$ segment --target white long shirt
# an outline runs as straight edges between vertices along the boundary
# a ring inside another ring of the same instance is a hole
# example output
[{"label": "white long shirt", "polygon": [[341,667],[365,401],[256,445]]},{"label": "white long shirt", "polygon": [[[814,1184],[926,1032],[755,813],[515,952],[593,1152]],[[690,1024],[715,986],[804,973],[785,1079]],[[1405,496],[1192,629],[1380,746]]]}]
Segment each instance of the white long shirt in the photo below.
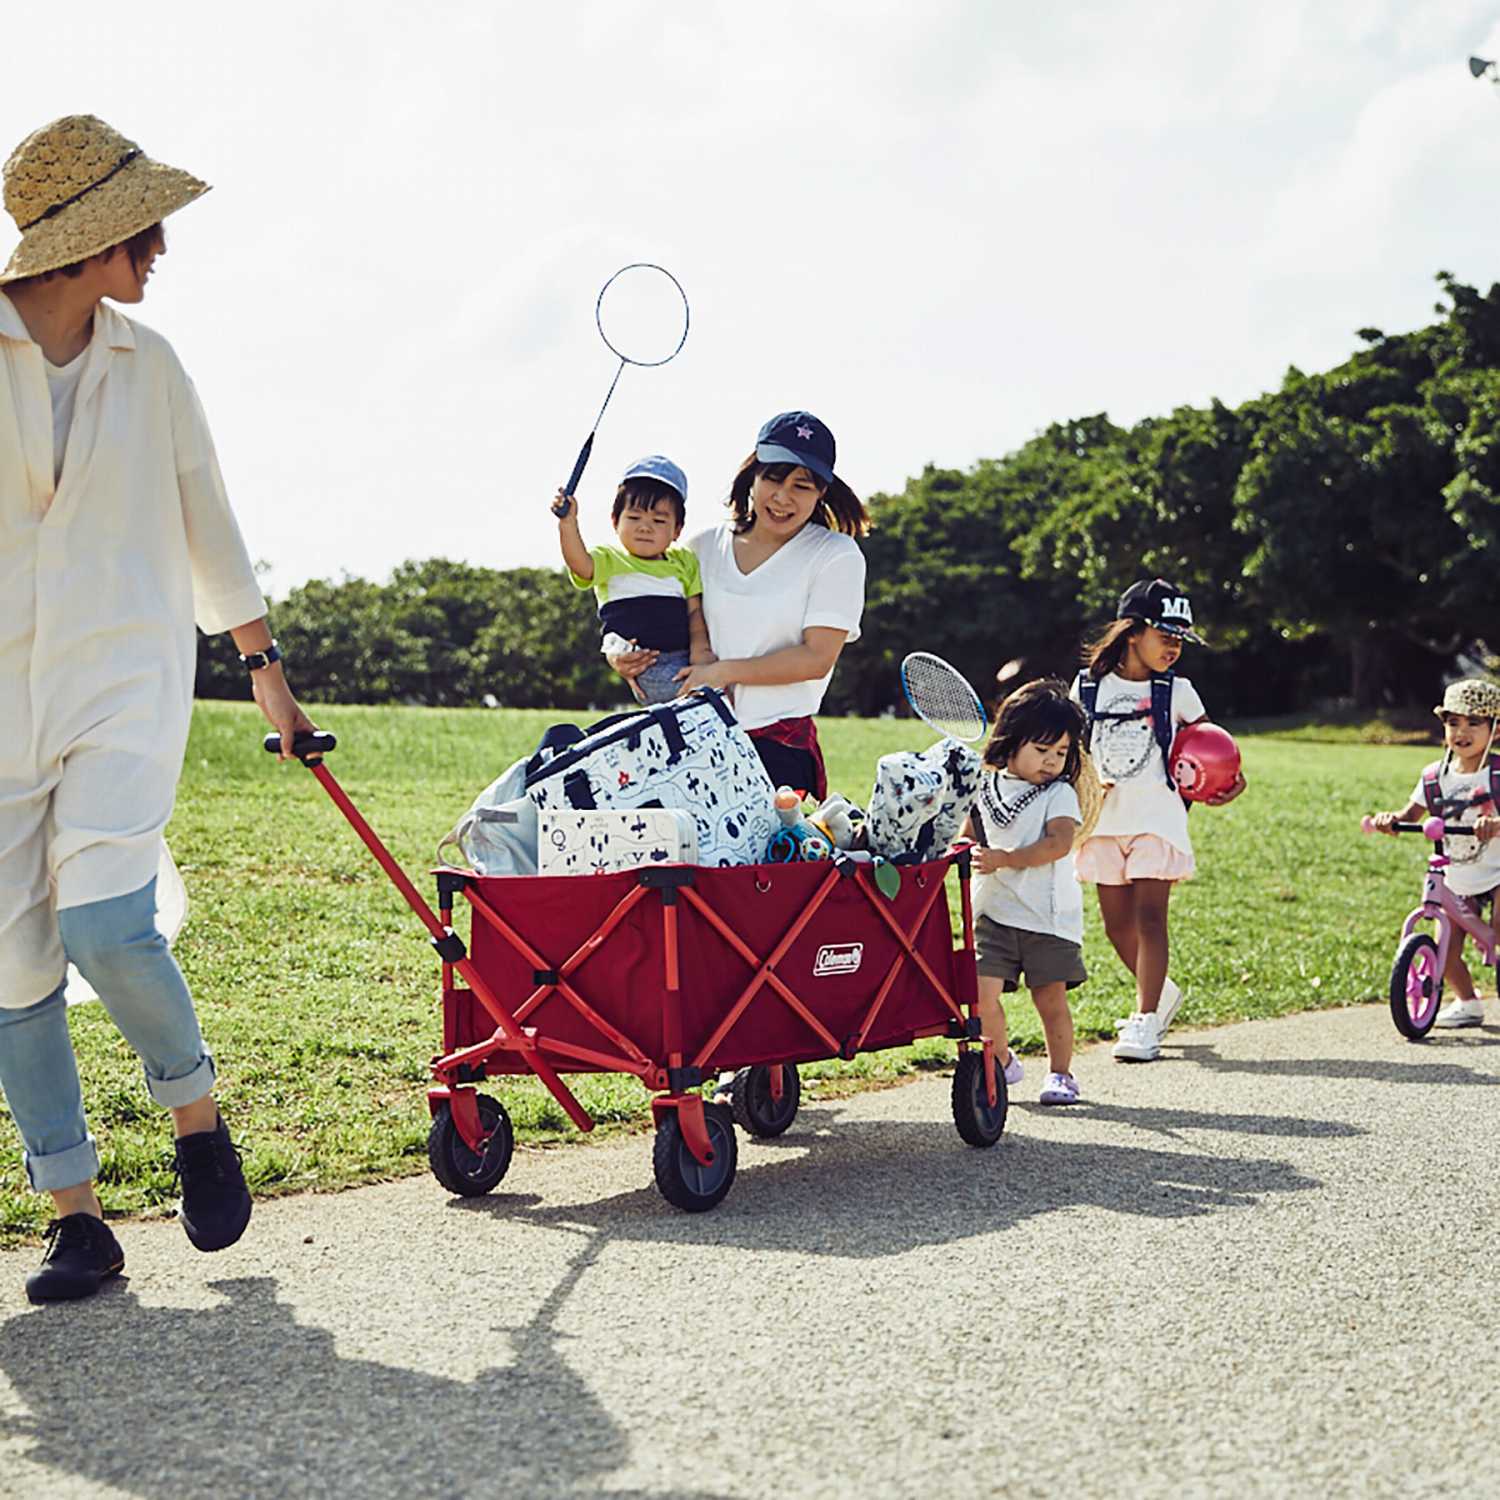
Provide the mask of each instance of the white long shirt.
[{"label": "white long shirt", "polygon": [[140,889],[157,873],[162,831],[170,817],[189,724],[196,656],[195,621],[208,633],[260,619],[266,606],[224,490],[205,415],[175,353],[161,336],[101,303],[84,358],[60,479],[54,481],[53,413],[43,355],[8,297],[0,291],[0,1007],[32,1005],[55,989],[65,969],[55,912]]}]

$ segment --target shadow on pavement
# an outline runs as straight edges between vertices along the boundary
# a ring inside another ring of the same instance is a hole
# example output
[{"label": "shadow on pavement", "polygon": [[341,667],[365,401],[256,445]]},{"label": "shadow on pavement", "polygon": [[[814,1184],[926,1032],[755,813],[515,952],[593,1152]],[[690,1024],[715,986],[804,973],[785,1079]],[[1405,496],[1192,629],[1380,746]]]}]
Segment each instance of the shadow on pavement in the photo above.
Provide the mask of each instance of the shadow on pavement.
[{"label": "shadow on pavement", "polygon": [[1039,1117],[1054,1118],[1060,1116],[1124,1125],[1176,1139],[1180,1132],[1205,1130],[1257,1136],[1305,1139],[1358,1137],[1370,1133],[1363,1128],[1341,1121],[1286,1116],[1234,1114],[1153,1106],[1142,1107],[1100,1103],[1086,1099],[1063,1110],[1033,1102],[1012,1102],[1010,1109]]},{"label": "shadow on pavement", "polygon": [[1284,1161],[1007,1135],[990,1150],[975,1150],[960,1143],[951,1124],[836,1120],[818,1129],[829,1111],[804,1111],[793,1131],[773,1144],[740,1139],[738,1175],[728,1196],[710,1214],[682,1214],[668,1207],[650,1181],[650,1153],[643,1142],[641,1189],[593,1202],[548,1208],[520,1206],[505,1194],[454,1202],[454,1212],[484,1213],[548,1226],[585,1225],[614,1239],[725,1246],[871,1259],[1008,1228],[1038,1215],[1082,1206],[1170,1220],[1253,1206],[1267,1194],[1310,1190],[1322,1184]]},{"label": "shadow on pavement", "polygon": [[[1496,1086],[1500,1079],[1454,1062],[1378,1060],[1351,1058],[1237,1059],[1220,1057],[1212,1044],[1186,1044],[1174,1049],[1177,1058],[1216,1072],[1236,1073],[1247,1072],[1271,1076],[1366,1080],[1380,1083]],[[1412,1052],[1410,1043],[1401,1043],[1415,1059],[1432,1055],[1422,1049]],[[1163,1052],[1163,1062],[1174,1055]]]},{"label": "shadow on pavement", "polygon": [[[561,1356],[553,1321],[578,1279],[595,1260],[604,1242],[592,1237],[530,1323],[510,1333],[515,1361],[462,1381],[337,1355],[333,1333],[298,1323],[269,1277],[210,1283],[225,1298],[217,1307],[188,1309],[145,1306],[120,1282],[86,1302],[29,1311],[0,1324],[0,1365],[30,1415],[0,1418],[0,1437],[34,1437],[30,1462],[153,1500],[232,1500],[238,1496],[487,1497],[587,1496],[621,1500],[644,1492],[611,1490],[606,1479],[630,1457],[630,1441]],[[481,1357],[457,1348],[455,1360],[469,1369]],[[682,1489],[677,1500],[712,1500],[704,1492]]]}]

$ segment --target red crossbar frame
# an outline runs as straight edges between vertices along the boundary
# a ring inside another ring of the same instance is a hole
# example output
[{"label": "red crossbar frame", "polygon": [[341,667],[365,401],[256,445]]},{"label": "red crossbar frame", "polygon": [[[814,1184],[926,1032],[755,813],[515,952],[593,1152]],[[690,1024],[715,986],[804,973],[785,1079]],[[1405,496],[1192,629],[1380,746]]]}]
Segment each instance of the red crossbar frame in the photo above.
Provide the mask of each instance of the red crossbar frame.
[{"label": "red crossbar frame", "polygon": [[[866,868],[856,869],[855,883],[896,939],[901,950],[855,1033],[842,1041],[834,1037],[775,970],[777,966],[844,876],[839,868],[832,867],[810,901],[769,954],[762,960],[691,886],[682,888],[682,895],[754,971],[751,980],[694,1059],[694,1067],[703,1067],[764,986],[772,989],[835,1055],[848,1059],[860,1050],[908,958],[916,965],[956,1021],[963,1024],[963,1011],[913,944],[945,886],[941,877],[935,881],[908,933],[896,921]],[[967,907],[967,882],[963,882],[964,900]]]},{"label": "red crossbar frame", "polygon": [[[466,956],[452,962],[452,969],[461,976],[495,1023],[498,1039],[503,1038],[505,1047],[520,1054],[530,1070],[542,1081],[577,1127],[587,1133],[595,1123],[540,1051],[535,1028],[523,1028]],[[324,764],[316,760],[305,762],[431,935],[436,945],[454,937],[453,929],[439,920]],[[473,1097],[459,1098],[464,1090],[453,1090],[449,1101],[456,1127],[472,1150],[482,1150],[484,1136]],[[476,1132],[471,1140],[469,1130]]]},{"label": "red crossbar frame", "polygon": [[[556,979],[542,983],[512,1012],[466,956],[451,957],[452,947],[462,947],[451,926],[451,896],[444,890],[439,914],[435,914],[319,758],[305,763],[429,932],[441,956],[444,995],[455,994],[454,975],[462,979],[495,1024],[495,1033],[484,1042],[452,1051],[432,1062],[438,1086],[428,1091],[433,1110],[447,1103],[458,1132],[472,1151],[481,1152],[487,1143],[474,1089],[464,1086],[473,1069],[501,1053],[514,1053],[536,1075],[580,1131],[591,1131],[595,1122],[559,1077],[544,1051],[559,1059],[637,1076],[653,1091],[668,1087],[669,1071],[682,1068],[677,899],[683,897],[754,971],[748,984],[691,1065],[699,1071],[763,988],[771,989],[834,1054],[848,1059],[861,1049],[907,960],[914,964],[961,1027],[964,1012],[914,945],[945,883],[938,877],[908,931],[894,919],[866,868],[856,869],[854,881],[896,940],[901,951],[855,1032],[840,1042],[775,970],[845,874],[832,866],[807,905],[764,959],[754,952],[690,884],[661,886],[665,976],[663,1034],[668,1070],[653,1062],[630,1038],[589,1005],[570,979],[653,887],[633,887],[568,958],[555,969],[501,914],[463,885],[471,909],[539,972],[556,974]],[[523,1024],[554,991],[618,1051],[613,1053],[548,1038]],[[705,1164],[713,1160],[700,1094],[679,1092],[652,1098],[653,1116],[675,1109],[688,1149]],[[965,949],[972,952],[974,937],[969,881],[962,880],[961,889]],[[996,1097],[991,1048],[985,1043],[985,1078],[992,1108]],[[772,1069],[772,1097],[781,1095],[780,1066]]]}]

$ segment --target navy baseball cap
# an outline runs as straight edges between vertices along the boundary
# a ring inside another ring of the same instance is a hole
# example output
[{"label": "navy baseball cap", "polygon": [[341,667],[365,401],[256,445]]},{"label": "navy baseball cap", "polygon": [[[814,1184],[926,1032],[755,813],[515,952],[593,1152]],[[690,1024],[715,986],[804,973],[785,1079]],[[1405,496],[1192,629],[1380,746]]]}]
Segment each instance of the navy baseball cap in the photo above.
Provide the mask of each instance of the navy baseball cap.
[{"label": "navy baseball cap", "polygon": [[826,484],[833,482],[836,447],[833,434],[818,418],[805,411],[791,411],[774,416],[762,426],[757,437],[756,458],[763,464],[790,464],[805,467]]},{"label": "navy baseball cap", "polygon": [[1164,632],[1198,645],[1207,644],[1194,631],[1191,603],[1186,593],[1164,578],[1139,581],[1131,585],[1120,598],[1116,618],[1141,620]]},{"label": "navy baseball cap", "polygon": [[663,455],[652,454],[638,460],[629,467],[622,478],[622,483],[636,477],[650,478],[666,484],[678,492],[685,508],[687,500],[687,483],[684,472],[678,465]]}]

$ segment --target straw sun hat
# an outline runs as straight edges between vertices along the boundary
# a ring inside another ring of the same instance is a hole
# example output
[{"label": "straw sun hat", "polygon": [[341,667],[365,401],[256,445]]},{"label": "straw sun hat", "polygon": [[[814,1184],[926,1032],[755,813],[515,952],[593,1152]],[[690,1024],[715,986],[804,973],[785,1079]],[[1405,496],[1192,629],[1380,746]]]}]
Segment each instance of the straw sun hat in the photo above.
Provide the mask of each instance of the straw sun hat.
[{"label": "straw sun hat", "polygon": [[3,165],[3,203],[23,236],[0,275],[0,284],[58,269],[118,245],[207,192],[209,185],[181,170],[151,160],[134,143],[93,115],[72,115],[58,119],[29,135]]}]

